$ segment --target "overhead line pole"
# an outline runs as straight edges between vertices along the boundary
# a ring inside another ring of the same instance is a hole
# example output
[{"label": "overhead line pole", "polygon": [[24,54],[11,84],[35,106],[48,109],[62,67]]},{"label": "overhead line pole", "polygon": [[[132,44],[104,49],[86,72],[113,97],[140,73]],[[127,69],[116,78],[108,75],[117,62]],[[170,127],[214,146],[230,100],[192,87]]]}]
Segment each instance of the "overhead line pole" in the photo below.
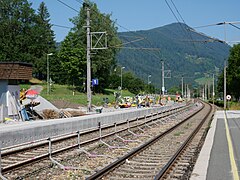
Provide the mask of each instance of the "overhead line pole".
[{"label": "overhead line pole", "polygon": [[[227,95],[226,90],[227,89],[226,85],[227,87],[226,82],[226,59],[224,62],[224,110],[226,110],[226,93]],[[224,23],[224,33],[225,43],[226,41],[226,23]]]},{"label": "overhead line pole", "polygon": [[184,98],[183,91],[183,75],[182,77],[182,91],[181,95],[182,93],[182,98]]},{"label": "overhead line pole", "polygon": [[224,98],[223,96],[224,100],[224,110],[226,110],[226,59],[224,62]]},{"label": "overhead line pole", "polygon": [[164,96],[165,87],[164,86],[164,62],[165,61],[161,60],[162,66],[162,95]]},{"label": "overhead line pole", "polygon": [[91,36],[90,31],[90,10],[88,6],[89,5],[83,4],[86,6],[87,16],[86,22],[87,24],[87,28],[86,26],[87,30],[87,111],[90,112],[91,110],[91,59],[90,55],[91,51],[91,39],[90,34]]},{"label": "overhead line pole", "polygon": [[212,92],[213,100],[213,104],[214,106],[215,94],[215,86],[214,88],[215,85],[214,80],[215,82],[215,78],[213,73],[213,94]]}]

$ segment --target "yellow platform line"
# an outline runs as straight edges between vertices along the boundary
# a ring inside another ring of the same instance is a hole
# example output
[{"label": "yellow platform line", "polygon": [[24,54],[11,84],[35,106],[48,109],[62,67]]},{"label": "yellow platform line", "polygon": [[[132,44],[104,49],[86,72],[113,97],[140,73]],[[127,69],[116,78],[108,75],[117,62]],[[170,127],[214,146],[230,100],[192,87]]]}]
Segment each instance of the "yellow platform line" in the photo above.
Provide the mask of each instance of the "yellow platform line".
[{"label": "yellow platform line", "polygon": [[226,130],[226,135],[228,144],[229,154],[231,166],[232,171],[233,175],[233,179],[235,180],[239,180],[239,178],[237,166],[235,161],[233,147],[231,138],[230,134],[227,120],[226,115],[226,111],[224,111],[224,118]]}]

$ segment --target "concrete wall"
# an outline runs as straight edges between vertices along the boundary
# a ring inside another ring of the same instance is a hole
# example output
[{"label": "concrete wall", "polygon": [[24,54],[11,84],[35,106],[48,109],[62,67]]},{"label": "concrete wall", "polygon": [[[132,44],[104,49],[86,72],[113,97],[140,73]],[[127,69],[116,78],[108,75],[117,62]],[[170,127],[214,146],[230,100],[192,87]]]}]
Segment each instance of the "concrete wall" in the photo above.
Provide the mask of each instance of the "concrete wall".
[{"label": "concrete wall", "polygon": [[[121,111],[83,116],[79,117],[68,118],[62,119],[33,121],[23,122],[16,124],[0,124],[0,136],[1,142],[0,146],[2,148],[31,141],[33,141],[46,138],[69,133],[74,133],[77,131],[82,131],[90,128],[97,127],[99,122],[103,125],[109,124],[113,124],[115,122],[120,122],[125,121],[128,119],[132,119],[153,113],[160,112],[169,107],[158,107],[154,108],[144,108]],[[179,106],[179,104],[174,104],[176,105],[170,106],[173,108]]]}]

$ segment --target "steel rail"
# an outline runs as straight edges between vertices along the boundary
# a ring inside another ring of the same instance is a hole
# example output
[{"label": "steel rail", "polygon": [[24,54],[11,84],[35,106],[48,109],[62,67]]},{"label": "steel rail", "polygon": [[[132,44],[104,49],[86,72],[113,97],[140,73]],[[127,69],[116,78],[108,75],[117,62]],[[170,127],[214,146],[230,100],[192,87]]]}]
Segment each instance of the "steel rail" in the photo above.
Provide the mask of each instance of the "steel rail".
[{"label": "steel rail", "polygon": [[[17,153],[30,148],[35,148],[47,145],[48,144],[47,139],[47,138],[39,140],[38,140],[25,143],[14,146],[9,147],[1,149],[2,153],[2,157],[16,153]],[[53,143],[59,142],[68,139],[77,137],[77,134],[73,133],[69,134],[66,134],[55,137],[53,137],[52,142]],[[80,132],[80,136],[96,132],[100,129],[97,127],[96,127]],[[160,114],[159,112],[156,113],[144,116],[138,118],[138,120],[141,120],[145,118],[148,118],[159,115]],[[160,113],[165,113],[176,110],[183,108],[183,110],[189,107],[187,106],[183,106],[185,107],[178,107],[168,110],[170,109]],[[103,131],[104,130],[110,128],[112,128],[116,125],[114,124],[109,124],[111,125],[106,125],[102,126]],[[118,123],[117,126],[122,125],[123,125],[127,122],[126,121],[122,121]],[[128,121],[131,123],[137,121],[137,117]],[[8,151],[8,149],[14,149],[14,150]],[[150,119],[147,123],[151,121]],[[20,149],[15,149],[13,148],[18,148]],[[162,116],[165,117],[167,116]],[[138,124],[141,125],[143,124]],[[38,144],[33,144],[36,143]]]},{"label": "steel rail", "polygon": [[[93,143],[100,140],[102,138],[106,138],[115,135],[116,133],[120,133],[128,130],[128,127],[127,127],[114,132],[110,133],[100,136],[102,137],[98,137],[79,143],[81,144],[75,144],[71,146],[66,147],[61,149],[56,150],[52,152],[52,155],[54,155],[79,147],[79,145],[82,146]],[[22,161],[5,167],[2,167],[2,172],[5,173],[12,170],[20,167],[34,162],[34,161],[38,161],[42,159],[47,158],[49,157],[49,153],[46,153],[41,155],[33,157],[33,158]],[[159,119],[159,118],[163,118],[169,116],[168,114],[164,115],[160,117],[156,117],[155,119],[152,119],[153,116],[155,116],[159,115],[159,113],[155,113],[155,115],[153,114],[146,116],[149,118],[150,116],[150,120],[131,126],[131,128],[136,128],[145,124],[146,123],[150,123]],[[77,132],[75,136],[75,134],[70,136],[59,139],[55,139],[55,143],[56,142],[67,139],[77,137]],[[44,146],[48,144],[48,142],[44,142],[40,145],[37,145],[25,148],[28,149],[28,150],[33,148],[40,147]],[[95,132],[99,130],[99,128],[92,130],[89,132],[83,132],[81,135],[90,133]],[[105,128],[103,129],[114,127],[115,125],[109,125],[101,128]],[[175,109],[165,111],[163,113],[175,110],[177,109],[181,111],[181,109],[182,108],[173,108]],[[8,151],[7,153],[3,154],[2,152],[2,157],[6,156],[10,154]],[[14,152],[15,153],[23,151],[22,149],[19,149]],[[118,124],[117,125],[122,125],[126,124],[126,122],[122,122]],[[137,119],[135,117],[131,122],[137,121]],[[184,107],[182,110],[184,110],[190,107]],[[145,116],[140,118],[145,118]],[[52,141],[53,143],[54,141],[54,140]]]},{"label": "steel rail", "polygon": [[210,109],[207,114],[206,114],[201,122],[194,130],[191,134],[187,139],[181,146],[178,150],[169,161],[161,170],[155,177],[154,180],[158,180],[162,178],[166,175],[167,172],[171,167],[177,159],[182,153],[184,150],[193,139],[197,133],[198,133],[202,126],[205,122],[209,116],[212,111],[212,106],[208,104],[210,107]]},{"label": "steel rail", "polygon": [[201,111],[204,107],[203,105],[200,109],[192,114],[184,120],[175,125],[166,131],[162,133],[155,137],[154,137],[147,142],[138,147],[122,157],[110,164],[105,167],[94,174],[86,178],[86,180],[93,180],[101,178],[101,177],[109,172],[122,164],[128,159],[137,154],[151,145],[168,134],[181,125],[195,115]]}]

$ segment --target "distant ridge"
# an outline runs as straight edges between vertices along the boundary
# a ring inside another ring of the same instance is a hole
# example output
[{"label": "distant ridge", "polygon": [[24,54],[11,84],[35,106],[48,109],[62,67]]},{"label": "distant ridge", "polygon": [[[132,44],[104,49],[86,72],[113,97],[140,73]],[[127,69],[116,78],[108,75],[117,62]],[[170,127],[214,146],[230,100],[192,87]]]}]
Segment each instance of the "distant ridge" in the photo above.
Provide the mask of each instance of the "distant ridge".
[{"label": "distant ridge", "polygon": [[[165,70],[171,70],[171,79],[166,79],[165,82],[167,89],[173,86],[178,86],[181,82],[181,77],[185,76],[185,82],[193,85],[197,84],[195,80],[204,77],[208,74],[217,73],[222,70],[224,61],[224,59],[228,57],[230,46],[216,39],[211,38],[194,30],[194,29],[182,23],[173,23],[162,27],[158,27],[153,29],[130,32],[123,32],[119,33],[119,37],[126,45],[123,46],[127,48],[121,49],[117,57],[117,60],[120,65],[125,66],[127,70],[134,72],[135,74],[146,82],[149,74],[151,74],[151,81],[156,87],[161,88],[161,64],[160,60],[163,59],[165,63]],[[129,43],[134,40],[136,42]],[[145,38],[142,40],[139,38]]]}]

